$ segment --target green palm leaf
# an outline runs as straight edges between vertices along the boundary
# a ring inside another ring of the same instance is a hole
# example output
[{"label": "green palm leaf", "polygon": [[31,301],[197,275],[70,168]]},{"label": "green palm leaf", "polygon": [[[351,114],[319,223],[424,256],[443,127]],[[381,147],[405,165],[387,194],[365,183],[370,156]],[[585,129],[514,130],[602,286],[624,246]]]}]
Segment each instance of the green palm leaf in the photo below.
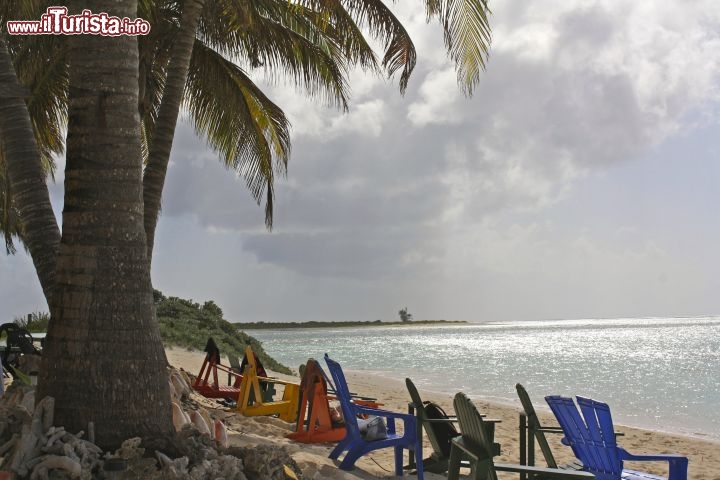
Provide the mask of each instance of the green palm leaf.
[{"label": "green palm leaf", "polygon": [[[403,25],[381,0],[341,0],[343,6],[361,27],[366,27],[372,36],[382,41],[385,49],[385,53],[382,64],[387,70],[389,76],[393,76],[398,70],[402,69],[399,85],[401,93],[405,93],[410,76],[416,64],[417,55],[411,38]],[[330,2],[322,2],[326,4]]]},{"label": "green palm leaf", "polygon": [[[270,82],[288,74],[299,88],[311,96],[321,96],[329,103],[347,110],[348,90],[346,79],[348,64],[347,56],[337,43],[337,39],[330,36],[336,31],[320,23],[316,13],[281,0],[260,0],[249,2],[234,0],[225,0],[208,5],[198,29],[198,38],[225,56],[254,68],[262,68]],[[365,43],[355,47],[356,57],[369,67],[375,64],[371,48]],[[354,43],[363,38],[360,31],[355,27]]]},{"label": "green palm leaf", "polygon": [[53,165],[52,154],[61,154],[64,150],[64,130],[67,120],[69,78],[66,57],[65,37],[50,35],[29,36],[11,46],[14,66],[20,83],[28,89],[30,94],[26,101],[40,152],[46,167],[50,167],[51,174]]},{"label": "green palm leaf", "polygon": [[[28,95],[25,101],[28,109],[44,172],[53,178],[55,168],[54,155],[61,154],[64,150],[64,130],[67,119],[67,92],[69,80],[66,60],[65,39],[58,36],[8,36],[8,49],[11,54],[14,67],[19,83],[27,89]],[[13,201],[12,191],[6,169],[5,159],[0,144],[0,230],[4,237],[6,250],[9,254],[16,252],[13,240],[16,237],[22,240],[22,228],[19,213]],[[43,7],[43,2],[7,2],[0,9],[0,20],[4,23],[6,18],[38,18]],[[8,16],[19,12],[23,16]]]},{"label": "green palm leaf", "polygon": [[225,165],[243,176],[254,199],[259,203],[265,196],[266,204],[266,223],[269,229],[272,225],[272,213],[274,193],[273,186],[275,172],[285,173],[290,149],[289,122],[280,108],[267,98],[264,94],[240,68],[201,42],[195,41],[186,88],[185,103],[197,131],[207,138],[210,145],[219,152]]},{"label": "green palm leaf", "polygon": [[378,0],[299,0],[300,4],[309,9],[317,12],[318,16],[334,28],[348,58],[354,59],[354,50],[356,46],[349,34],[358,27],[367,29],[371,36],[378,39],[382,42],[385,49],[382,66],[387,69],[389,76],[393,76],[401,68],[400,87],[401,93],[405,92],[411,73],[415,66],[417,57],[414,45],[407,31],[401,23],[382,1]]},{"label": "green palm leaf", "polygon": [[478,84],[481,72],[485,67],[491,40],[491,33],[489,23],[489,10],[485,0],[426,0],[426,10],[429,21],[432,17],[437,17],[443,27],[445,44],[447,48],[451,59],[455,62],[459,84],[467,95],[472,95],[474,89]]}]

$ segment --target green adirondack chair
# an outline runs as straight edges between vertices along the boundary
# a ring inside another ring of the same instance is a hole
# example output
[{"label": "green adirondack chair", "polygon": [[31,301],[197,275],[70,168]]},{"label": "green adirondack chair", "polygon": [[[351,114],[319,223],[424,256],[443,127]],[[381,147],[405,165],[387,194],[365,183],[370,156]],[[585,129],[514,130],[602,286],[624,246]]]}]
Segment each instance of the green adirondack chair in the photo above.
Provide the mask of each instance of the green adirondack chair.
[{"label": "green adirondack chair", "polygon": [[[542,426],[529,396],[523,385],[517,383],[516,389],[525,413],[525,422],[520,426],[521,430],[520,434],[521,442],[520,463],[530,465],[534,465],[534,439],[537,443],[549,468],[559,468],[565,470],[581,470],[583,466],[581,462],[577,461],[563,465],[558,465],[546,438],[545,433],[563,434],[561,427],[546,427]],[[529,435],[524,446],[522,440],[526,434]]]},{"label": "green adirondack chair", "polygon": [[454,408],[460,424],[461,436],[453,438],[448,471],[448,480],[458,480],[462,455],[468,456],[472,471],[471,479],[476,480],[498,480],[497,472],[512,472],[520,474],[525,474],[535,479],[570,480],[593,480],[595,476],[587,472],[535,467],[524,465],[501,463],[494,463],[492,453],[492,443],[489,438],[486,425],[473,403],[464,393],[460,392],[454,397]]},{"label": "green adirondack chair", "polygon": [[[423,427],[434,452],[427,458],[423,460],[424,470],[434,473],[443,473],[447,471],[451,446],[450,441],[453,436],[460,434],[454,424],[457,424],[457,416],[448,416],[444,418],[431,418],[427,413],[426,407],[429,402],[423,401],[417,389],[411,379],[406,378],[406,385],[412,401],[412,405],[417,419],[418,437],[422,438]],[[485,423],[491,440],[494,439],[495,424],[501,421],[484,418]],[[499,443],[493,442],[493,455],[500,455],[501,447]],[[409,468],[414,468],[416,459],[411,455]],[[469,461],[462,460],[463,465],[469,467]]]},{"label": "green adirondack chair", "polygon": [[[430,443],[433,449],[433,453],[426,459],[415,459],[412,455],[409,467],[414,469],[414,461],[423,461],[424,471],[435,473],[442,473],[447,472],[450,449],[450,439],[451,433],[455,428],[447,428],[457,421],[456,417],[450,417],[446,419],[433,419],[429,418],[426,412],[424,403],[417,389],[411,379],[406,378],[406,385],[411,398],[417,420],[417,432],[418,438],[422,438],[422,430],[424,428]],[[469,467],[469,462],[465,459],[464,464]]]}]

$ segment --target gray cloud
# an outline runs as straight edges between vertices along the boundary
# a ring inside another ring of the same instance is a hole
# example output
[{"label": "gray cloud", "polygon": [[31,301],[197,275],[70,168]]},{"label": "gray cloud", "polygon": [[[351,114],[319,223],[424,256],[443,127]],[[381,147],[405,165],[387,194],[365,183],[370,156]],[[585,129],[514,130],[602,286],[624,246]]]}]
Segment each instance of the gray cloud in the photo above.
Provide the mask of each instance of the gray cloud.
[{"label": "gray cloud", "polygon": [[[459,92],[451,64],[445,59],[439,27],[425,24],[424,13],[412,5],[397,5],[400,18],[406,19],[421,57],[405,98],[399,95],[396,83],[354,72],[351,111],[345,116],[281,84],[266,88],[269,95],[285,109],[293,124],[293,151],[287,179],[278,179],[274,232],[265,232],[263,209],[254,203],[242,179],[227,171],[186,123],[178,128],[165,190],[153,269],[155,285],[170,294],[217,301],[233,320],[392,319],[404,304],[419,318],[454,318],[503,320],[577,316],[693,314],[717,310],[718,223],[711,207],[719,201],[714,183],[717,143],[720,60],[720,4],[713,0],[676,4],[645,0],[573,2],[549,0],[542,2],[493,2],[493,54],[474,98],[466,99]],[[29,261],[21,254],[0,260],[0,311],[7,317],[45,307]],[[60,185],[51,189],[55,205],[61,205]]]},{"label": "gray cloud", "polygon": [[[579,212],[571,224],[557,214],[578,198],[578,187],[645,158],[679,133],[691,133],[697,117],[717,126],[710,112],[717,108],[717,82],[720,71],[720,12],[713,2],[661,7],[655,2],[546,2],[504,2],[493,6],[494,47],[488,68],[473,99],[462,98],[451,65],[443,59],[439,29],[408,9],[405,13],[422,56],[405,98],[398,95],[396,84],[356,74],[350,114],[342,115],[281,85],[268,87],[268,94],[284,108],[293,122],[293,151],[287,179],[278,181],[274,232],[263,229],[263,210],[253,203],[241,180],[218,165],[216,157],[183,126],[177,138],[164,199],[165,239],[174,234],[179,220],[204,228],[214,251],[231,244],[225,256],[195,265],[195,271],[236,317],[290,319],[338,316],[373,319],[373,306],[394,316],[396,301],[409,302],[429,317],[467,316],[470,311],[477,318],[532,318],[571,315],[611,315],[615,312],[678,311],[663,293],[672,288],[697,304],[712,304],[692,279],[709,278],[695,260],[681,259],[667,236],[651,240],[651,233],[639,233],[621,242],[604,238]],[[267,282],[286,298],[280,306],[267,301],[261,286]],[[160,253],[156,270],[159,281],[171,282],[167,264]],[[637,283],[643,286],[634,297],[626,295]],[[242,296],[227,288],[228,283],[238,288]],[[179,237],[172,248],[182,248]]]}]

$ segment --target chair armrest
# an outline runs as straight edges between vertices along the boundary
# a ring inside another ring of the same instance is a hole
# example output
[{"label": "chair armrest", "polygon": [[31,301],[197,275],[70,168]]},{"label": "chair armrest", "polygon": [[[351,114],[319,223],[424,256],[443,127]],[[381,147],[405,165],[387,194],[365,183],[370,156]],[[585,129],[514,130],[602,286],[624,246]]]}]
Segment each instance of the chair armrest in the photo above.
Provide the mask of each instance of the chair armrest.
[{"label": "chair armrest", "polygon": [[433,423],[456,423],[459,421],[455,418],[446,418],[444,419],[425,419],[424,422]]},{"label": "chair armrest", "polygon": [[528,427],[529,430],[542,432],[545,433],[564,433],[562,429],[559,427],[548,427],[532,428]]},{"label": "chair armrest", "polygon": [[556,480],[590,480],[596,478],[592,473],[583,471],[563,470],[558,469],[537,467],[522,465],[502,463],[495,463],[494,467],[496,471],[512,472],[530,474],[531,478],[546,478]]},{"label": "chair armrest", "polygon": [[671,454],[632,454],[628,452],[622,448],[617,448],[621,453],[620,457],[624,460],[637,461],[687,461],[687,458],[681,455]]},{"label": "chair armrest", "polygon": [[280,379],[273,377],[264,377],[258,376],[258,381],[263,382],[270,383],[268,384],[290,385],[297,385],[296,383],[289,381],[280,380]]},{"label": "chair armrest", "polygon": [[354,400],[358,399],[359,400],[370,401],[374,402],[377,401],[377,398],[373,397],[362,396],[357,394],[351,393],[351,399]]},{"label": "chair armrest", "polygon": [[413,418],[414,421],[416,418],[415,416],[407,413],[394,412],[382,409],[377,408],[369,407],[363,405],[352,403],[352,409],[357,413],[369,415],[380,416],[390,418]]},{"label": "chair armrest", "polygon": [[395,433],[395,420],[397,419],[402,420],[404,431],[415,431],[417,428],[417,421],[416,416],[411,414],[394,412],[355,404],[351,404],[355,414],[362,414],[378,416],[386,418],[388,431],[391,434]]},{"label": "chair armrest", "polygon": [[669,473],[668,480],[687,480],[688,458],[681,455],[671,454],[632,454],[622,448],[618,447],[618,451],[622,460],[637,461],[665,461],[669,462]]}]

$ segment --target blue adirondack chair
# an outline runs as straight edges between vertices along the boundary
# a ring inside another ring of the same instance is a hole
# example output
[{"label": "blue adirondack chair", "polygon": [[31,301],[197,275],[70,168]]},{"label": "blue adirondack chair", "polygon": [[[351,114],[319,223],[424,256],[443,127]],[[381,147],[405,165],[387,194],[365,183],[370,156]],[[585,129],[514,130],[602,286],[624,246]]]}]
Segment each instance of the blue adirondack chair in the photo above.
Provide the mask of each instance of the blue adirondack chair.
[{"label": "blue adirondack chair", "polygon": [[[340,470],[351,470],[357,460],[368,452],[379,449],[393,447],[395,451],[395,474],[399,476],[403,475],[403,449],[413,450],[417,458],[422,458],[422,445],[417,433],[416,416],[409,414],[397,413],[356,404],[351,401],[351,395],[344,374],[340,365],[325,354],[325,359],[332,377],[337,398],[341,405],[346,429],[346,436],[332,451],[328,457],[336,460],[342,453],[346,452],[344,457],[340,464]],[[362,435],[357,421],[358,415],[363,415],[383,417],[387,423],[387,438],[370,441],[365,440]],[[418,461],[417,470],[418,480],[424,480],[422,463]],[[403,424],[403,433],[399,435],[396,431],[395,420],[401,420]]]},{"label": "blue adirondack chair", "polygon": [[669,465],[669,480],[687,480],[688,458],[678,455],[663,454],[653,455],[633,455],[617,445],[610,410],[607,404],[578,396],[577,400],[580,412],[571,398],[559,396],[547,396],[545,398],[563,431],[565,437],[562,442],[571,447],[575,455],[584,464],[584,470],[594,473],[598,480],[663,480],[664,477],[623,468],[623,461],[667,461]]}]

